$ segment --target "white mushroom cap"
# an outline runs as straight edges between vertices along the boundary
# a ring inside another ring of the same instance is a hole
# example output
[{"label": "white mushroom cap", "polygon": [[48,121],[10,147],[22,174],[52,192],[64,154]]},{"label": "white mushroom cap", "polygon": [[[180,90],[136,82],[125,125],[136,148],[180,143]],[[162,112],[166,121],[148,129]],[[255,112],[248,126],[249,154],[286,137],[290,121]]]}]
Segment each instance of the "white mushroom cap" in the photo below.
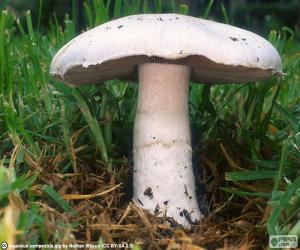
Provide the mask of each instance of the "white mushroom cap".
[{"label": "white mushroom cap", "polygon": [[273,75],[282,73],[282,66],[280,56],[274,47],[265,39],[251,32],[236,27],[198,18],[176,14],[144,14],[125,17],[105,23],[82,34],[70,41],[57,53],[52,62],[50,71],[53,76],[67,83],[78,85],[88,83],[98,83],[112,79],[124,79],[137,81],[137,65],[144,63],[166,63],[187,65],[191,66],[191,81],[205,83],[244,82],[265,79]]}]

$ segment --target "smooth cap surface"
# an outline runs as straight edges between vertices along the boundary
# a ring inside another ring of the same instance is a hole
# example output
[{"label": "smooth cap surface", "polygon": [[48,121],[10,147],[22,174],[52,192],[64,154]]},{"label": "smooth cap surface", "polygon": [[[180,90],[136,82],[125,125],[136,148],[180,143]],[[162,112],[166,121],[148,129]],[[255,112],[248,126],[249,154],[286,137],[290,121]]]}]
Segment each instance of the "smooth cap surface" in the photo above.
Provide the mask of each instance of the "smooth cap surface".
[{"label": "smooth cap surface", "polygon": [[60,49],[52,61],[50,71],[51,75],[65,82],[76,85],[91,83],[100,83],[106,80],[117,79],[123,79],[137,81],[137,65],[144,63],[166,63],[187,65],[191,66],[191,81],[202,83],[246,82],[265,79],[273,75],[282,73],[282,66],[280,57],[276,49],[265,39],[251,32],[232,26],[198,18],[176,14],[142,14],[120,18],[106,23],[92,29],[76,37]]}]

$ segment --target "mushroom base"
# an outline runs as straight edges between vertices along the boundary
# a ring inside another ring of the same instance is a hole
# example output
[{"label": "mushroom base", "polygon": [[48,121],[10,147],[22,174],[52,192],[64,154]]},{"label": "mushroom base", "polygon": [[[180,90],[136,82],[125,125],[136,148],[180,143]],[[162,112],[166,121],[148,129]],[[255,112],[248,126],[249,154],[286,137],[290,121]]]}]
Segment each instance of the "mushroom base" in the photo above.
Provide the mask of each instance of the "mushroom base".
[{"label": "mushroom base", "polygon": [[179,65],[147,63],[139,66],[139,91],[137,111],[135,120],[134,131],[133,155],[134,159],[133,188],[133,200],[136,205],[144,209],[148,210],[154,215],[171,217],[175,222],[189,228],[193,223],[200,220],[201,214],[197,201],[195,186],[195,180],[192,165],[192,154],[190,132],[188,114],[188,90],[190,71],[190,67]]}]

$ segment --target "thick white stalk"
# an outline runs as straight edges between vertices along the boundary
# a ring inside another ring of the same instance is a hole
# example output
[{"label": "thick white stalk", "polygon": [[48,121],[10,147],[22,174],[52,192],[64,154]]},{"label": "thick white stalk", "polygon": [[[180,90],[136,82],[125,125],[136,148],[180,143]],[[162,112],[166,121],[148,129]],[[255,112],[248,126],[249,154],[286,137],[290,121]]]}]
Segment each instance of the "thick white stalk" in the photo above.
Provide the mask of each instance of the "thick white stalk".
[{"label": "thick white stalk", "polygon": [[133,185],[133,201],[140,207],[148,210],[152,213],[161,216],[165,215],[172,218],[178,223],[188,228],[192,223],[199,220],[201,216],[197,201],[195,187],[195,182],[192,164],[192,154],[188,112],[188,90],[190,71],[190,67],[179,65],[146,63],[139,66],[139,81],[138,104],[134,128],[134,137],[133,150],[134,162]]}]

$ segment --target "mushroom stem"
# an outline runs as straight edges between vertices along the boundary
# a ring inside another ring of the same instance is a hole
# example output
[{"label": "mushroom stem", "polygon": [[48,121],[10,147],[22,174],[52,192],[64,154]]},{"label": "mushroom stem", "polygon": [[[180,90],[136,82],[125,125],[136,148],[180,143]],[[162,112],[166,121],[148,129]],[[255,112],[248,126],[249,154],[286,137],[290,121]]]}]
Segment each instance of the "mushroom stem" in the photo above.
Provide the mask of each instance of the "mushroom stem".
[{"label": "mushroom stem", "polygon": [[201,215],[198,205],[196,196],[194,175],[192,165],[192,154],[188,112],[188,91],[190,72],[190,67],[181,65],[147,63],[139,65],[139,81],[138,104],[134,127],[133,155],[134,159],[133,190],[133,201],[140,207],[148,210],[153,214],[165,215],[172,218],[178,223],[189,228],[191,224],[200,219]]}]

